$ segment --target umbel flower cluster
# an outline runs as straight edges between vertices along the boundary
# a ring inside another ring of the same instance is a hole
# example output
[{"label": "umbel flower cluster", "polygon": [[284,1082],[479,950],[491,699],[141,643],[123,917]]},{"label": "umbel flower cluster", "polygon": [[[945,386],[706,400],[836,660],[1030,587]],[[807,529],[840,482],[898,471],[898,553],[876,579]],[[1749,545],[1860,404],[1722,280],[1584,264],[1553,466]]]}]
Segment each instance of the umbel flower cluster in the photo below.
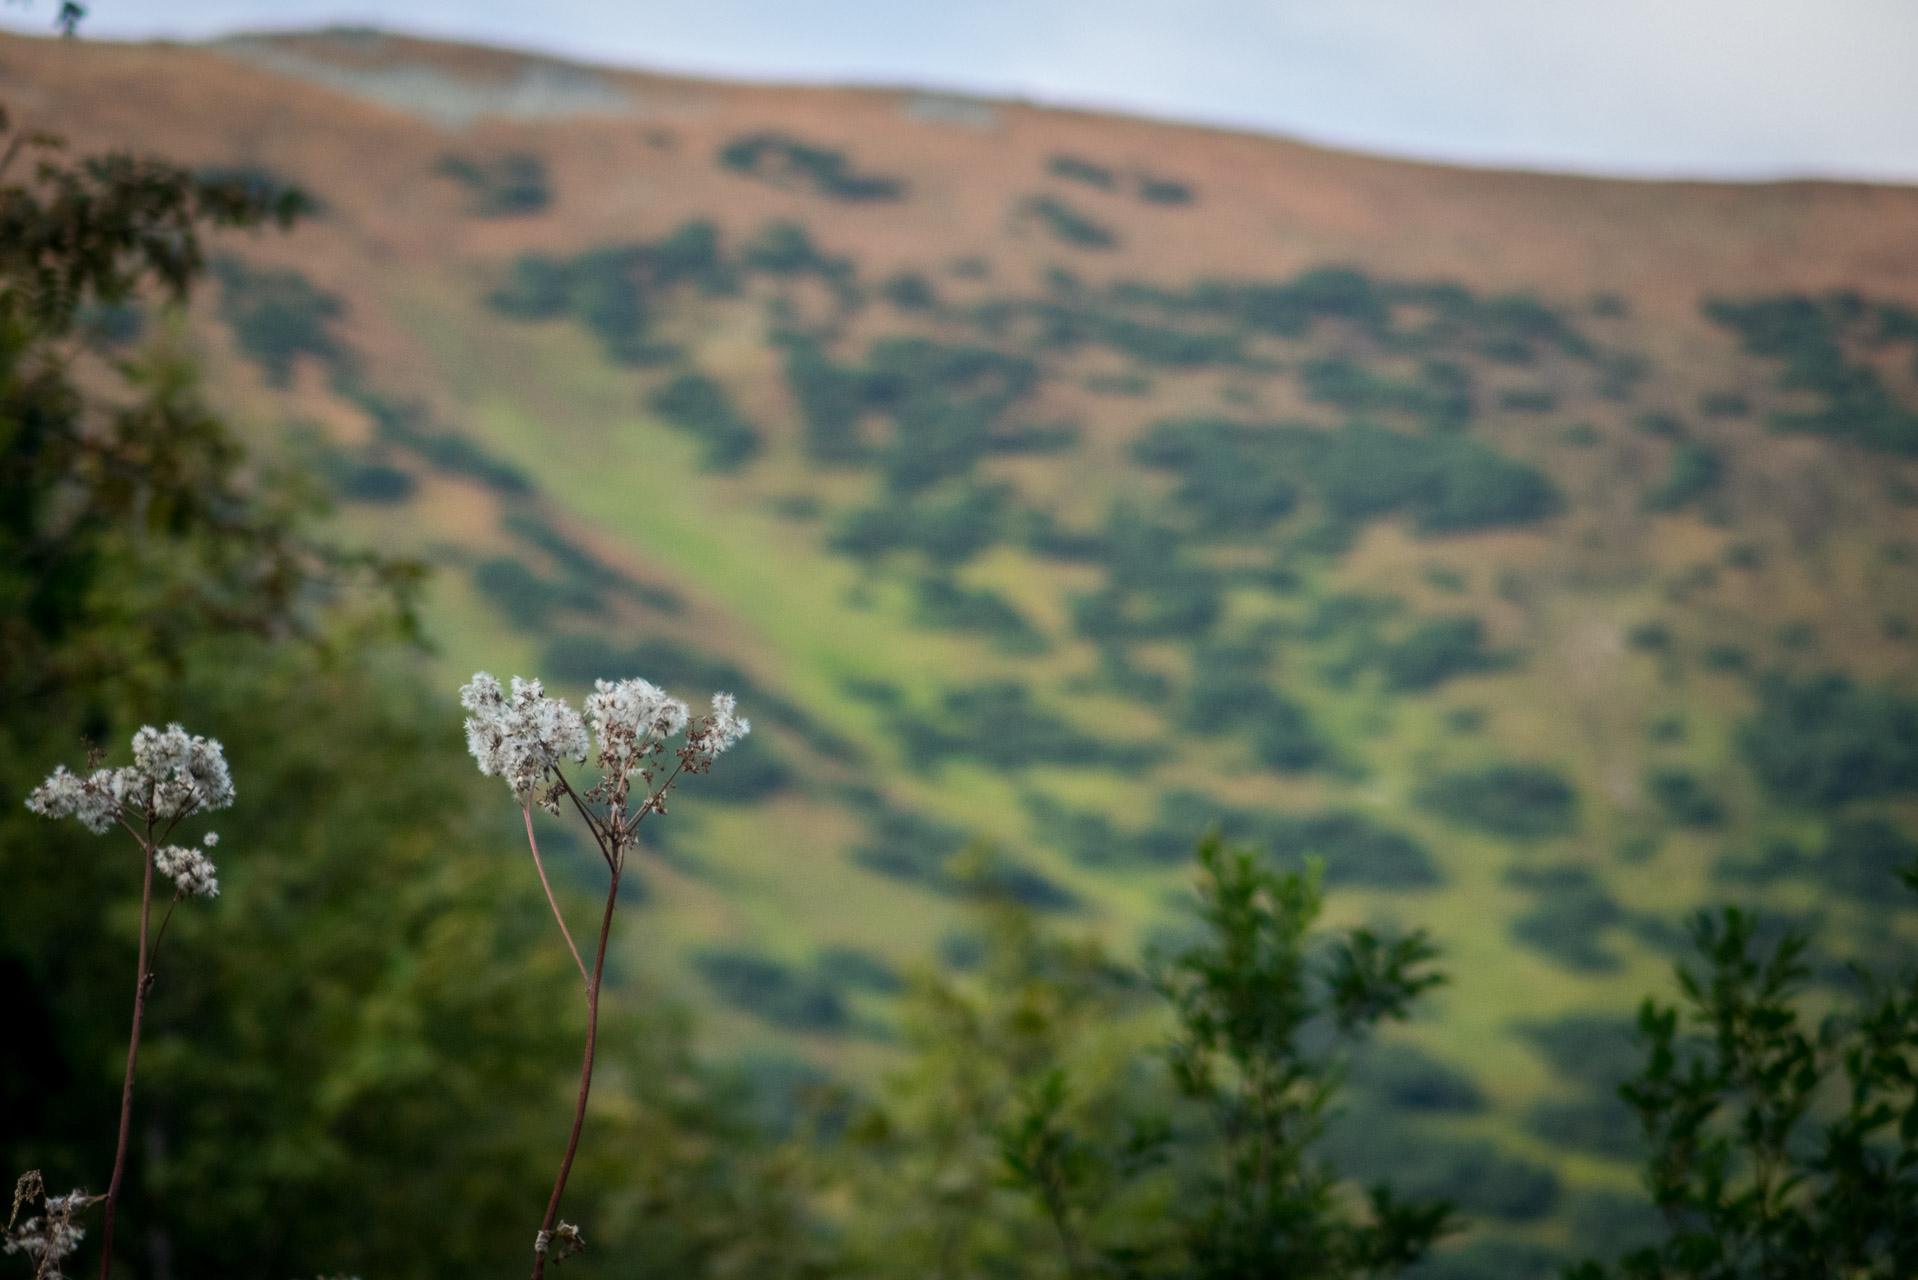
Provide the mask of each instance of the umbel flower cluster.
[{"label": "umbel flower cluster", "polygon": [[[634,814],[635,819],[650,810],[662,811],[665,795],[675,774],[708,772],[715,758],[750,732],[750,722],[736,715],[736,699],[729,693],[714,693],[711,714],[692,718],[687,705],[646,680],[598,681],[586,700],[584,717],[564,699],[547,696],[540,681],[512,677],[509,693],[491,673],[479,672],[460,690],[461,705],[471,713],[465,723],[468,746],[484,775],[503,778],[523,805],[536,803],[556,814],[563,789],[542,785],[563,780],[557,770],[563,761],[585,762],[591,750],[604,777],[586,798],[624,808],[633,779],[645,783],[647,799]],[[684,740],[675,751],[679,764],[657,788],[668,739],[683,732]]]},{"label": "umbel flower cluster", "polygon": [[[230,807],[236,794],[220,742],[188,733],[177,723],[163,731],[145,725],[132,738],[134,764],[117,768],[95,768],[84,778],[59,765],[25,802],[31,812],[53,819],[75,817],[94,834],[103,834],[117,824],[127,827],[145,845],[157,834],[163,840],[186,817]],[[153,850],[156,868],[174,880],[181,896],[214,896],[219,892],[215,866],[204,850],[170,845]],[[209,833],[202,842],[207,850],[217,844],[217,835]]]},{"label": "umbel flower cluster", "polygon": [[[585,1247],[578,1227],[557,1217],[580,1137],[592,1078],[602,973],[621,875],[642,819],[665,810],[665,800],[682,774],[708,773],[717,758],[751,731],[730,693],[715,693],[710,714],[693,716],[686,704],[645,680],[597,681],[581,713],[563,699],[547,696],[540,681],[512,678],[509,692],[491,673],[479,672],[460,690],[468,746],[484,776],[504,778],[522,807],[531,854],[553,913],[582,976],[588,1005],[588,1031],[571,1135],[534,1246],[533,1280],[541,1280],[545,1266]],[[558,816],[563,801],[570,802],[590,832],[610,873],[593,965],[589,968],[575,943],[544,870],[531,817],[534,806]],[[583,763],[592,753],[599,780],[579,791],[566,777],[562,764]]]}]

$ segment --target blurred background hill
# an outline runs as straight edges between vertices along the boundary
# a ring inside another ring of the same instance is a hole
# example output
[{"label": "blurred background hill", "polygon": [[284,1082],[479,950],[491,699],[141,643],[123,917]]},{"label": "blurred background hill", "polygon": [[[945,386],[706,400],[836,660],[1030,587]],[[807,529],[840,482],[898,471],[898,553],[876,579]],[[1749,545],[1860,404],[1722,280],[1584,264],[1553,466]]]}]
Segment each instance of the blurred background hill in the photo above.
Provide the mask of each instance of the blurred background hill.
[{"label": "blurred background hill", "polygon": [[[1129,955],[1179,941],[1195,837],[1215,824],[1287,866],[1322,857],[1335,919],[1430,926],[1454,982],[1355,1079],[1355,1116],[1394,1114],[1400,1146],[1349,1144],[1348,1163],[1456,1199],[1520,1250],[1629,1233],[1638,1136],[1608,1089],[1632,1064],[1628,1016],[1643,993],[1666,990],[1690,910],[1732,899],[1817,930],[1820,981],[1918,958],[1910,913],[1892,909],[1892,868],[1918,856],[1918,255],[1918,189],[1824,182],[1723,185],[1473,171],[1343,154],[1268,137],[925,92],[755,86],[646,75],[356,29],[177,46],[0,40],[0,96],[26,125],[56,121],[80,151],[125,148],[308,193],[317,212],[290,237],[226,237],[191,322],[214,398],[256,450],[326,485],[342,532],[435,565],[423,613],[444,698],[475,668],[540,676],[572,695],[597,676],[648,675],[683,695],[731,687],[757,729],[737,763],[687,788],[647,865],[621,965],[701,1007],[702,1047],[777,1083],[825,1071],[868,1080],[894,1060],[894,1000],[913,965],[973,957],[948,859],[971,838],[998,844],[1005,887],[1030,906]],[[135,309],[94,317],[104,339],[134,350],[158,321]],[[546,837],[583,886],[593,863],[556,825]]]}]

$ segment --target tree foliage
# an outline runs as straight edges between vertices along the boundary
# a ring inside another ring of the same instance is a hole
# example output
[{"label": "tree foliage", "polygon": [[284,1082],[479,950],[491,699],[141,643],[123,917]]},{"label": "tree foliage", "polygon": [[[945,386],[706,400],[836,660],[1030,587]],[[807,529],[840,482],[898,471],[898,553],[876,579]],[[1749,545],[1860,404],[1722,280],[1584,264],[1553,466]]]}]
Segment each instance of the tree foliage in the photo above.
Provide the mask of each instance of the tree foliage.
[{"label": "tree foliage", "polygon": [[1321,904],[1316,874],[1276,873],[1213,835],[1199,846],[1200,939],[1149,976],[1115,964],[1095,948],[1049,936],[1003,892],[981,898],[986,959],[973,977],[922,974],[911,1001],[912,1066],[849,1131],[849,1178],[858,1189],[852,1236],[872,1270],[947,1275],[1305,1277],[1389,1276],[1416,1260],[1451,1226],[1449,1205],[1398,1200],[1385,1185],[1354,1195],[1316,1146],[1351,1047],[1381,1022],[1403,1018],[1421,994],[1441,981],[1422,933],[1390,939],[1363,929],[1329,940],[1312,931]]},{"label": "tree foliage", "polygon": [[[1702,914],[1692,929],[1703,967],[1678,971],[1683,1007],[1646,1001],[1638,1020],[1647,1051],[1644,1067],[1618,1091],[1639,1117],[1651,1148],[1647,1186],[1666,1226],[1663,1241],[1623,1258],[1618,1270],[1630,1280],[1766,1280],[1907,1276],[1918,1267],[1918,977],[1891,982],[1858,970],[1858,998],[1810,1026],[1805,997],[1807,939],[1790,933],[1767,952],[1759,943],[1756,917],[1731,907],[1719,918]],[[1577,1280],[1601,1280],[1606,1270],[1589,1262],[1573,1274]]]}]

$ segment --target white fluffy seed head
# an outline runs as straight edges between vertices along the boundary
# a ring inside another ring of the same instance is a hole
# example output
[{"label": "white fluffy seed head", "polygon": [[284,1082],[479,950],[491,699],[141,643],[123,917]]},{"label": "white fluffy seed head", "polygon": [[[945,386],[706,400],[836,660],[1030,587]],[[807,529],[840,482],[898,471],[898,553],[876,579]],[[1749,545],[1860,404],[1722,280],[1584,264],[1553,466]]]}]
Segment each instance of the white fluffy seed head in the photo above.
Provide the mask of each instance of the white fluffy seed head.
[{"label": "white fluffy seed head", "polygon": [[687,744],[691,754],[690,764],[701,770],[709,768],[716,757],[734,745],[752,731],[750,722],[736,715],[736,696],[720,691],[712,696],[712,714],[700,718],[688,731]]},{"label": "white fluffy seed head", "polygon": [[139,801],[157,818],[173,818],[226,808],[233,803],[235,793],[222,745],[218,741],[189,734],[176,722],[163,731],[147,725],[133,735],[134,770],[142,786]]},{"label": "white fluffy seed head", "polygon": [[586,699],[586,710],[592,725],[602,764],[610,774],[630,773],[639,768],[662,741],[685,728],[689,714],[687,706],[644,679],[635,678],[616,682],[596,680],[594,693]]},{"label": "white fluffy seed head", "polygon": [[132,736],[134,764],[115,769],[99,769],[84,779],[60,766],[25,801],[31,811],[50,818],[75,817],[94,834],[106,832],[123,815],[134,821],[169,820],[231,806],[236,794],[220,742],[188,734],[178,723],[163,731],[146,725]]},{"label": "white fluffy seed head", "polygon": [[155,853],[155,867],[174,881],[183,896],[216,897],[219,891],[216,866],[201,850],[167,845]]},{"label": "white fluffy seed head", "polygon": [[29,1218],[5,1237],[4,1252],[9,1255],[20,1253],[36,1261],[36,1274],[60,1277],[59,1263],[74,1252],[85,1235],[85,1229],[74,1225],[73,1218],[98,1198],[77,1189],[67,1196],[45,1197],[46,1215]]},{"label": "white fluffy seed head", "polygon": [[504,778],[523,804],[561,759],[585,760],[589,745],[583,720],[564,699],[546,697],[541,681],[512,678],[510,697],[504,693],[495,677],[480,671],[461,691],[461,705],[472,713],[464,723],[468,746],[484,775]]}]

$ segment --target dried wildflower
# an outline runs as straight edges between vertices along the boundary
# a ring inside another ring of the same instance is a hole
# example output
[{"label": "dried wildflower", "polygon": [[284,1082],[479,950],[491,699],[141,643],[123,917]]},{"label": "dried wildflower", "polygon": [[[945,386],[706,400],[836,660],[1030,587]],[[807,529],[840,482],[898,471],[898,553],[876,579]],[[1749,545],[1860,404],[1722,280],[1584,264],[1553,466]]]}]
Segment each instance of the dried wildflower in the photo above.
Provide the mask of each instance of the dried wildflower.
[{"label": "dried wildflower", "polygon": [[575,1225],[562,1220],[552,1232],[542,1230],[537,1234],[535,1249],[536,1255],[543,1257],[549,1254],[555,1263],[584,1250],[585,1242],[579,1228]]},{"label": "dried wildflower", "polygon": [[[574,1159],[589,1095],[601,980],[621,874],[644,817],[665,811],[665,800],[681,773],[708,772],[715,758],[750,732],[750,723],[738,717],[732,694],[714,694],[711,715],[691,718],[687,705],[646,680],[598,681],[584,704],[585,722],[562,700],[547,698],[539,682],[514,678],[510,698],[492,675],[480,671],[461,691],[469,748],[486,776],[505,776],[523,807],[530,850],[557,922],[581,973],[589,1006],[587,1050],[576,1105],[574,1127],[535,1246],[533,1280],[541,1280],[549,1256],[554,1262],[584,1248],[577,1226],[556,1219]],[[562,797],[571,800],[590,831],[610,873],[607,901],[590,972],[573,939],[543,867],[530,810],[535,805],[557,815]],[[562,759],[585,760],[588,746],[585,721],[590,721],[600,778],[577,791],[557,766]],[[672,769],[665,741],[683,732]]]},{"label": "dried wildflower", "polygon": [[[166,846],[155,853],[155,868],[175,881],[180,896],[216,897],[219,891],[215,864],[199,849]],[[218,837],[210,837],[208,843],[215,843]]]},{"label": "dried wildflower", "polygon": [[[34,813],[53,819],[73,817],[97,835],[118,823],[126,826],[140,847],[147,871],[143,881],[133,1022],[123,1086],[119,1138],[113,1172],[103,1199],[102,1254],[112,1256],[115,1210],[124,1172],[140,1030],[147,997],[155,981],[154,964],[174,908],[185,896],[216,896],[219,886],[213,862],[202,850],[160,844],[184,817],[229,807],[236,792],[220,742],[190,734],[176,722],[163,730],[145,725],[132,736],[133,764],[115,769],[99,768],[100,756],[90,751],[85,779],[60,766],[27,797],[26,806]],[[80,1237],[71,1217],[93,1199],[78,1191],[71,1196],[46,1198],[47,1213],[8,1233],[7,1252],[27,1251],[38,1259],[36,1276],[58,1275],[57,1263]],[[175,880],[177,889],[151,942],[152,874],[155,869]],[[214,847],[218,837],[207,835],[204,847]]]},{"label": "dried wildflower", "polygon": [[736,699],[733,694],[720,692],[713,695],[711,714],[696,721],[688,731],[686,745],[683,754],[688,770],[695,773],[708,771],[716,757],[751,732],[750,722],[736,715]]},{"label": "dried wildflower", "polygon": [[143,785],[139,797],[150,813],[159,818],[174,818],[226,808],[233,803],[234,789],[220,742],[187,734],[179,724],[172,724],[163,732],[146,725],[133,736],[134,767]]},{"label": "dried wildflower", "polygon": [[83,780],[59,765],[51,775],[29,795],[26,804],[31,812],[53,819],[76,817],[93,833],[101,834],[110,829],[122,812],[133,769],[99,769]]},{"label": "dried wildflower", "polygon": [[484,775],[503,777],[524,804],[561,759],[584,761],[589,743],[582,718],[564,699],[546,697],[541,682],[513,677],[509,699],[495,677],[481,671],[461,691],[461,705],[471,713],[465,723],[468,746]]},{"label": "dried wildflower", "polygon": [[[5,1233],[4,1252],[9,1255],[24,1254],[33,1262],[35,1280],[64,1280],[59,1263],[74,1252],[86,1231],[73,1223],[80,1212],[100,1199],[78,1189],[65,1196],[47,1196],[39,1171],[28,1171],[16,1184],[12,1213]],[[36,1198],[42,1199],[45,1210],[44,1215],[31,1217],[15,1226],[21,1208]]]},{"label": "dried wildflower", "polygon": [[49,818],[77,817],[92,833],[103,833],[124,816],[130,820],[172,821],[196,813],[226,808],[233,803],[235,792],[220,742],[189,734],[177,723],[162,731],[146,725],[132,736],[135,764],[115,769],[99,768],[83,779],[61,766],[30,794],[26,803],[31,811]]},{"label": "dried wildflower", "polygon": [[629,775],[641,770],[666,738],[679,732],[686,724],[689,714],[687,706],[644,679],[630,679],[617,682],[595,681],[595,692],[586,699],[586,713],[591,721],[598,748],[598,763],[610,775]]}]

